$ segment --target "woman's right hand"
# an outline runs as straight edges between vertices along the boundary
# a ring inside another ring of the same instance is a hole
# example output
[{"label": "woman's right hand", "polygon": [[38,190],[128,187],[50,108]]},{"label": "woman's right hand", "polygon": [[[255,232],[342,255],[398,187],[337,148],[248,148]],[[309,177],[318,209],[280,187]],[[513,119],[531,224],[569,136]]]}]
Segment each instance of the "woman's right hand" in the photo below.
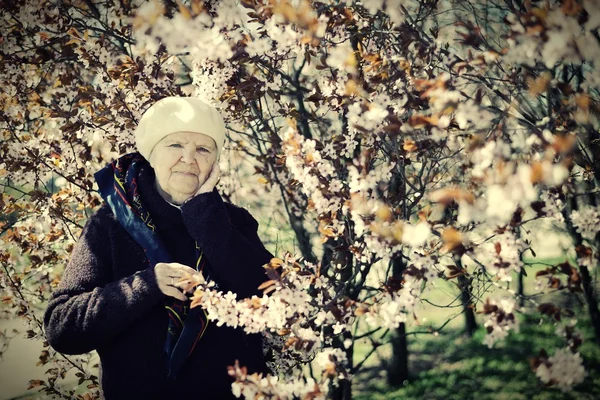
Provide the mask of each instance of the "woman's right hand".
[{"label": "woman's right hand", "polygon": [[156,276],[156,280],[160,290],[167,296],[173,297],[179,300],[184,301],[188,300],[185,294],[181,288],[176,285],[187,276],[193,276],[198,273],[192,268],[182,264],[176,263],[157,263],[154,268]]}]

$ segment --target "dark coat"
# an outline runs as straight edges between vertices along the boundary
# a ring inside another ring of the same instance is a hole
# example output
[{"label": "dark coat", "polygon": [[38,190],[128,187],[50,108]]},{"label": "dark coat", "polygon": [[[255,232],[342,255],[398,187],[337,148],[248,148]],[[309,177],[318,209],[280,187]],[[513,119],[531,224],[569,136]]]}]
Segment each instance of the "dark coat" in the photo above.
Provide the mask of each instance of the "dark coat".
[{"label": "dark coat", "polygon": [[[53,294],[44,317],[47,338],[53,349],[66,354],[79,354],[97,350],[101,360],[101,388],[106,399],[173,399],[186,397],[196,399],[218,399],[231,397],[231,379],[226,368],[237,359],[252,372],[265,371],[260,336],[244,334],[241,328],[218,327],[212,322],[179,372],[175,382],[167,380],[164,349],[168,320],[164,306],[165,298],[158,287],[153,267],[149,267],[143,250],[117,221],[108,205],[104,204],[88,221],[66,267],[60,284]],[[267,279],[262,265],[270,261],[271,255],[264,247],[257,234],[258,223],[246,210],[224,202],[216,191],[199,195],[184,204],[181,211],[165,202],[154,187],[154,172],[148,166],[140,171],[139,190],[157,228],[157,232],[175,261],[190,266],[195,266],[195,240],[202,248],[211,268],[211,276],[222,290],[237,293],[238,300],[258,293],[257,287]]]}]

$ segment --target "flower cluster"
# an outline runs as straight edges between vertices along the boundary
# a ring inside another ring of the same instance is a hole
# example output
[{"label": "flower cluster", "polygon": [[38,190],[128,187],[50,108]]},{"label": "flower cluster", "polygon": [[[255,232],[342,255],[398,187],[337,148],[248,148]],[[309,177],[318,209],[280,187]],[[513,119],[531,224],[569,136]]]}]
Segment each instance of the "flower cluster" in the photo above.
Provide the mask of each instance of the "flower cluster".
[{"label": "flower cluster", "polygon": [[246,399],[268,398],[272,398],[284,400],[301,399],[307,399],[324,400],[327,398],[329,379],[324,379],[324,381],[319,383],[312,378],[302,379],[291,379],[283,381],[276,376],[263,376],[257,373],[252,374],[248,374],[247,369],[240,366],[236,359],[235,365],[230,367],[228,371],[230,376],[236,380],[232,384],[232,392],[234,396],[238,398],[242,397]]},{"label": "flower cluster", "polygon": [[[519,164],[512,162],[500,162],[501,168],[491,170],[488,163],[499,156],[492,153],[486,156],[481,155],[488,149],[489,144],[476,152],[482,159],[480,163],[482,170],[487,171],[481,176],[475,176],[478,180],[483,179],[486,183],[483,196],[478,198],[472,203],[460,202],[460,212],[458,220],[462,224],[473,222],[502,225],[510,222],[519,209],[528,209],[532,203],[538,200],[540,185],[546,185],[552,187],[562,184],[568,177],[569,171],[563,164],[555,164],[548,161],[540,162],[535,162],[531,165]],[[501,154],[510,154],[510,149],[506,148]]]},{"label": "flower cluster", "polygon": [[314,140],[306,139],[293,128],[289,128],[283,135],[283,148],[287,167],[293,178],[299,182],[302,192],[310,199],[310,203],[314,208],[318,215],[329,215],[330,217],[325,226],[322,225],[320,231],[326,236],[338,236],[343,234],[345,229],[343,222],[339,220],[337,216],[342,207],[342,200],[340,193],[346,185],[338,178],[334,164],[328,159],[322,157],[321,153],[317,148],[317,144]]},{"label": "flower cluster", "polygon": [[543,207],[541,211],[543,211],[544,215],[555,220],[560,223],[564,222],[564,217],[562,213],[562,210],[564,206],[564,202],[561,200],[559,195],[555,193],[551,193],[550,191],[543,191],[540,195],[540,199],[543,203]]},{"label": "flower cluster", "polygon": [[598,232],[598,226],[600,226],[600,207],[593,207],[589,205],[586,205],[580,208],[582,209],[571,211],[570,218],[573,224],[584,239],[593,241]]},{"label": "flower cluster", "polygon": [[395,219],[388,205],[380,200],[366,198],[361,191],[351,195],[349,213],[354,225],[354,231],[357,237],[362,237],[367,246],[369,252],[381,258],[387,257],[402,249],[402,245],[416,248],[423,245],[431,237],[431,226],[424,221],[413,224],[400,219]]},{"label": "flower cluster", "polygon": [[521,253],[526,247],[524,240],[518,237],[512,231],[507,231],[496,235],[491,239],[475,247],[473,254],[474,258],[483,263],[487,272],[492,274],[502,281],[512,281],[511,272],[520,272],[523,267],[523,263],[521,259]]},{"label": "flower cluster", "polygon": [[486,329],[487,333],[483,341],[484,344],[491,348],[493,347],[495,343],[506,338],[511,330],[517,332],[519,331],[519,324],[518,320],[513,313],[516,306],[514,299],[503,299],[499,301],[491,300],[488,298],[485,303],[482,312],[487,318],[484,326]]},{"label": "flower cluster", "polygon": [[400,323],[404,323],[408,321],[408,316],[414,315],[420,298],[423,292],[423,286],[426,281],[433,287],[431,283],[438,276],[439,272],[435,266],[435,261],[432,257],[413,250],[410,259],[410,264],[403,274],[401,280],[390,278],[381,293],[374,296],[369,302],[359,305],[356,311],[357,316],[364,315],[366,323],[371,327],[383,327],[387,329],[392,329],[397,328]]},{"label": "flower cluster", "polygon": [[[307,319],[315,310],[310,304],[311,297],[301,288],[306,287],[310,284],[311,278],[298,276],[294,283],[300,286],[277,287],[274,293],[269,296],[265,295],[261,297],[254,296],[248,299],[236,300],[236,294],[229,292],[225,293],[212,289],[212,283],[210,282],[198,287],[195,292],[192,301],[192,306],[201,306],[207,311],[209,320],[215,320],[218,326],[243,327],[247,333],[258,333],[266,330],[277,331],[287,328],[288,320],[297,319]],[[318,336],[302,334],[302,330],[294,332],[300,339],[313,341],[318,340]]]},{"label": "flower cluster", "polygon": [[[323,381],[317,383],[300,377],[296,379],[280,380],[276,376],[248,375],[245,368],[238,365],[230,368],[230,374],[239,379],[232,385],[233,393],[237,396],[243,395],[250,399],[256,394],[275,396],[282,398],[302,397],[308,393],[320,393],[325,397],[329,380],[348,379],[349,375],[345,368],[348,360],[346,354],[340,349],[324,347],[330,343],[330,338],[323,338],[319,327],[326,325],[333,326],[334,335],[348,329],[348,324],[353,314],[352,303],[336,298],[333,288],[327,284],[326,278],[305,271],[299,273],[300,266],[292,256],[287,256],[285,260],[275,259],[265,266],[274,278],[261,286],[265,293],[261,298],[254,296],[248,299],[238,300],[232,292],[224,293],[214,289],[214,282],[205,282],[200,275],[188,276],[181,281],[187,285],[186,290],[196,286],[192,300],[192,307],[201,307],[206,310],[209,319],[215,321],[218,326],[242,327],[248,333],[270,332],[285,336],[285,342],[281,341],[283,352],[293,352],[301,362],[307,362],[314,358],[316,366],[322,370]],[[310,287],[314,291],[311,296],[307,293]],[[331,311],[333,306],[337,311],[334,315]],[[276,371],[283,366],[278,365]]]},{"label": "flower cluster", "polygon": [[564,391],[570,390],[573,386],[583,382],[587,374],[583,365],[583,359],[579,353],[574,353],[568,348],[558,349],[551,357],[540,357],[539,364],[535,370],[536,375],[541,381],[550,386],[555,386]]}]

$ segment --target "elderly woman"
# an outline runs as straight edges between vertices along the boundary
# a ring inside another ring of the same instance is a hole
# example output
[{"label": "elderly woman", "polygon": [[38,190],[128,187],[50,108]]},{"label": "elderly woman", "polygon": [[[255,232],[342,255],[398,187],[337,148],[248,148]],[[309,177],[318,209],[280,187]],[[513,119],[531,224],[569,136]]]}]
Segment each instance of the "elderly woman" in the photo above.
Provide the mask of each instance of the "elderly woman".
[{"label": "elderly woman", "polygon": [[50,300],[44,319],[48,341],[56,351],[68,354],[79,354],[97,350],[101,361],[101,389],[105,399],[175,399],[182,398],[219,399],[231,397],[231,381],[226,368],[237,360],[252,372],[265,370],[260,337],[209,322],[201,307],[189,308],[189,299],[177,284],[187,275],[201,273],[221,290],[234,292],[241,299],[258,293],[257,287],[266,279],[262,266],[272,258],[257,235],[258,224],[246,210],[224,202],[215,188],[220,173],[218,163],[225,136],[225,126],[217,110],[197,98],[170,97],[158,101],[145,112],[134,134],[139,153],[125,155],[98,172],[96,178],[104,203],[88,221],[66,267],[60,284]]}]

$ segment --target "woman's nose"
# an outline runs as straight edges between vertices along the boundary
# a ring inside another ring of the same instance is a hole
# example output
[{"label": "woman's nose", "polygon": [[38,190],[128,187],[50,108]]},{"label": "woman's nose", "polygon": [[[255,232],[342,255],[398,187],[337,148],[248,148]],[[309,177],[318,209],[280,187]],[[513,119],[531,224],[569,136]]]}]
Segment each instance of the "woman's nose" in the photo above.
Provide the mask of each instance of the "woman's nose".
[{"label": "woman's nose", "polygon": [[186,163],[191,163],[194,161],[195,149],[195,148],[187,146],[186,145],[183,149],[181,160]]}]

